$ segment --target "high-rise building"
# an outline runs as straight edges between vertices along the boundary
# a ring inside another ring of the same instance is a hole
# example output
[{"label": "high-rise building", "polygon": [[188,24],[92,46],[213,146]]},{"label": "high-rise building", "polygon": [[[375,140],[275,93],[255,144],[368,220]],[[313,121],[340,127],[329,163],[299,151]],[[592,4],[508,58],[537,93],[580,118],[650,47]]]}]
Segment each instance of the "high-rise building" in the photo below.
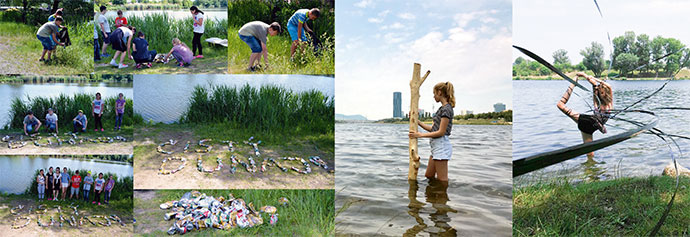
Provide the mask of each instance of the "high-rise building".
[{"label": "high-rise building", "polygon": [[401,100],[402,100],[401,96],[401,92],[394,92],[393,95],[393,117],[396,118],[402,118],[403,116],[403,114],[401,104]]},{"label": "high-rise building", "polygon": [[494,109],[494,112],[501,112],[506,110],[506,105],[502,103],[498,102],[500,103],[497,103],[493,105]]}]

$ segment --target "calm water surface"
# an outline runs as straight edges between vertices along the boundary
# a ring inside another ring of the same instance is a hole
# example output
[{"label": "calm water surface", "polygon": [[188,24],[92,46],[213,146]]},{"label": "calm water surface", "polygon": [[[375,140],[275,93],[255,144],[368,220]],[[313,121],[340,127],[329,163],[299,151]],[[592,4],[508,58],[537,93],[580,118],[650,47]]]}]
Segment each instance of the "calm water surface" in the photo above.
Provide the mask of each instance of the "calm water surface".
[{"label": "calm water surface", "polygon": [[9,113],[11,102],[13,98],[21,98],[25,100],[27,97],[56,97],[62,94],[69,95],[79,93],[85,93],[94,94],[99,91],[104,98],[112,96],[116,96],[122,92],[126,98],[132,98],[133,94],[132,83],[106,82],[94,83],[48,83],[30,84],[16,83],[0,84],[0,126],[7,124],[10,120]]},{"label": "calm water surface", "polygon": [[191,96],[195,86],[200,85],[206,87],[213,85],[222,85],[242,87],[247,84],[253,87],[259,87],[263,85],[276,85],[297,92],[313,90],[317,90],[332,98],[334,95],[334,78],[325,76],[287,75],[134,75],[134,84],[135,86],[134,95],[137,101],[134,105],[134,111],[142,115],[146,121],[151,120],[155,122],[172,123],[178,121],[188,107],[188,101]]},{"label": "calm water surface", "polygon": [[337,159],[336,188],[336,210],[346,207],[345,211],[336,216],[336,233],[370,235],[457,235],[485,236],[489,232],[493,236],[510,236],[512,216],[511,141],[512,126],[471,126],[455,125],[450,139],[453,145],[453,157],[449,162],[449,182],[447,186],[438,182],[429,182],[423,177],[430,153],[428,139],[419,139],[419,153],[422,158],[417,182],[408,182],[407,176],[409,160],[408,143],[409,124],[340,123],[336,127],[336,153]]},{"label": "calm water surface", "polygon": [[[567,81],[513,81],[514,102],[513,149],[514,159],[566,147],[582,143],[581,136],[576,124],[557,109],[556,104],[568,86]],[[576,180],[592,180],[607,179],[624,176],[644,176],[661,174],[662,169],[671,162],[669,147],[660,139],[651,134],[643,134],[634,138],[597,151],[594,159],[598,164],[587,163],[585,155],[546,168],[520,177],[515,180],[516,184],[523,184],[536,180],[567,176]],[[672,81],[659,93],[634,107],[653,111],[659,116],[658,128],[667,133],[685,136],[690,136],[690,111],[684,110],[652,110],[658,107],[688,107],[688,96],[690,96],[690,81]],[[656,90],[663,85],[664,81],[609,81],[614,90],[614,108],[622,109]],[[594,139],[614,135],[636,127],[626,122],[609,120],[606,125],[608,133],[603,135],[599,132],[595,132]],[[589,108],[581,97],[573,95],[567,105],[577,112],[586,112]],[[619,114],[617,117],[644,122],[651,122],[652,116],[635,113]],[[690,142],[684,139],[676,140],[686,154]],[[583,90],[578,89],[574,91],[587,98],[587,103],[592,103],[592,99]],[[687,159],[680,159],[679,163],[684,166],[690,166]],[[592,88],[588,83],[583,85]]]},{"label": "calm water surface", "polygon": [[25,156],[0,156],[0,167],[3,167],[0,173],[0,193],[8,193],[19,194],[24,192],[31,184],[36,170],[43,169],[47,172],[48,167],[67,167],[71,170],[80,169],[86,169],[98,173],[104,173],[108,172],[113,173],[120,177],[133,176],[133,168],[129,163],[123,162],[106,161],[94,159],[90,160],[84,160],[65,158],[31,157]]}]

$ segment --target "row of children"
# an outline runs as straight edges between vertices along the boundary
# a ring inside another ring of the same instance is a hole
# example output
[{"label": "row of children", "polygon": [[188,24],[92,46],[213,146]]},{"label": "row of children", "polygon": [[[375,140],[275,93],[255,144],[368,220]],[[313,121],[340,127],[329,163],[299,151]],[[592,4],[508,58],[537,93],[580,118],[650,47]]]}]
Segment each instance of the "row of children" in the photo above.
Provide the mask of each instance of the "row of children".
[{"label": "row of children", "polygon": [[[96,93],[96,97],[92,102],[92,115],[95,121],[95,131],[104,131],[102,123],[102,118],[104,110],[103,108],[104,104],[100,93]],[[28,111],[23,121],[23,126],[24,134],[28,135],[31,133],[37,133],[43,123],[38,119],[34,115],[32,111]],[[119,93],[118,97],[115,102],[115,107],[116,117],[114,130],[117,131],[121,129],[122,120],[126,101],[123,94]],[[45,126],[48,133],[58,133],[58,116],[51,107],[45,117]],[[86,132],[88,121],[82,110],[79,110],[77,116],[73,118],[73,133],[82,132]]]},{"label": "row of children", "polygon": [[55,172],[53,172],[53,167],[50,167],[47,174],[41,168],[37,177],[36,177],[39,201],[46,200],[46,192],[49,194],[47,200],[58,201],[61,199],[66,200],[67,189],[70,189],[69,199],[79,199],[80,187],[83,191],[83,201],[88,202],[91,190],[93,189],[94,197],[92,204],[101,205],[101,194],[104,193],[104,200],[105,204],[109,204],[110,197],[116,182],[111,174],[106,182],[104,178],[103,173],[99,173],[95,180],[91,175],[91,171],[88,171],[82,182],[82,178],[78,170],[73,173],[70,177],[67,166],[63,168],[61,173],[60,167],[56,167]]}]

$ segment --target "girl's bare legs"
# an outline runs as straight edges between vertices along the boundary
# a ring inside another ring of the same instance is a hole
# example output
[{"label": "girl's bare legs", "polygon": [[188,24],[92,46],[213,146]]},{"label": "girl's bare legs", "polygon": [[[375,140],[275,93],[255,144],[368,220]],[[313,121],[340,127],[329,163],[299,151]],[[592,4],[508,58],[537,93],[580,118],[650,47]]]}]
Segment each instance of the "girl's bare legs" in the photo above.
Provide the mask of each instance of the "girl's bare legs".
[{"label": "girl's bare legs", "polygon": [[[592,134],[588,134],[584,133],[581,132],[583,141],[585,143],[591,142],[593,139],[593,138]],[[588,162],[593,162],[594,153],[592,152],[591,152],[587,154],[588,160]]]},{"label": "girl's bare legs", "polygon": [[435,170],[437,174],[437,178],[439,181],[446,182],[448,181],[448,160],[433,160],[434,164]]},{"label": "girl's bare legs", "polygon": [[429,159],[426,171],[425,172],[425,177],[429,178],[427,179],[431,179],[435,178],[436,173],[436,169],[434,165],[434,163],[433,156],[430,156]]},{"label": "girl's bare legs", "polygon": [[[121,55],[119,62],[120,65],[122,65],[124,61],[125,57],[127,54],[126,52],[122,52]],[[120,52],[119,50],[116,54],[117,56],[117,53],[121,53]]]}]

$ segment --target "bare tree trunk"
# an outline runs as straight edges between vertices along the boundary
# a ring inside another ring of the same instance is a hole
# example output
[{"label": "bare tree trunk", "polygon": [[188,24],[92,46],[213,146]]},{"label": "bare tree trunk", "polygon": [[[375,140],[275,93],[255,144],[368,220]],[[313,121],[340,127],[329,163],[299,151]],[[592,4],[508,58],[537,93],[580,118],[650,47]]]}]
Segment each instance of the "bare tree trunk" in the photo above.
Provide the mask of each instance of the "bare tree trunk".
[{"label": "bare tree trunk", "polygon": [[22,2],[23,6],[22,11],[22,22],[26,24],[27,22],[26,18],[28,7],[28,0],[23,0]]},{"label": "bare tree trunk", "polygon": [[[413,74],[411,82],[410,80],[411,97],[410,110],[409,114],[410,130],[412,132],[418,132],[418,124],[417,124],[419,116],[418,112],[419,94],[419,89],[422,84],[430,73],[428,70],[423,77],[420,76],[421,66],[419,63],[415,63],[413,69]],[[417,175],[420,164],[420,159],[418,153],[418,138],[409,138],[409,151],[410,157],[408,177],[409,180],[416,180]]]},{"label": "bare tree trunk", "polygon": [[52,8],[50,12],[50,14],[54,14],[57,10],[59,5],[60,0],[54,0],[53,3]]}]

